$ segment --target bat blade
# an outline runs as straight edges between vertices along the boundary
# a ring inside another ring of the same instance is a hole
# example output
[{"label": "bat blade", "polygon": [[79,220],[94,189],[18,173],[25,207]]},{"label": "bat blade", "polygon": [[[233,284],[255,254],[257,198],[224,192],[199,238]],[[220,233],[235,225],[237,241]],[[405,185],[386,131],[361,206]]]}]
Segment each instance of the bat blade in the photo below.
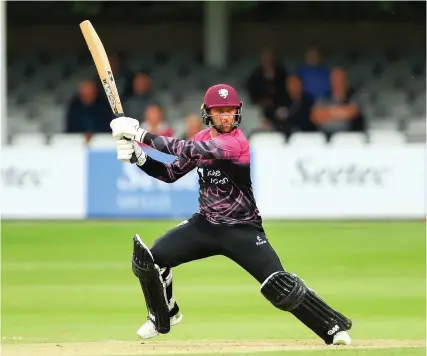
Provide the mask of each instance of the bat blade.
[{"label": "bat blade", "polygon": [[85,20],[79,25],[84,38],[91,54],[103,87],[113,113],[115,117],[125,116],[124,114],[121,102],[114,77],[106,51],[97,33],[89,20]]}]

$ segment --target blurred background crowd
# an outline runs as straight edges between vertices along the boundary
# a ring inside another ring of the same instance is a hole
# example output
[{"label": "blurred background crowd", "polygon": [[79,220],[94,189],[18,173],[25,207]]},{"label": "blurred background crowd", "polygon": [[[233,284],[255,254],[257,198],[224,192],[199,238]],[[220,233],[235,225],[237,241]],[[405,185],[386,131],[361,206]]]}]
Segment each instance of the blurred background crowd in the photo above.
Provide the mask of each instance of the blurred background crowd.
[{"label": "blurred background crowd", "polygon": [[109,133],[112,114],[78,24],[85,19],[91,20],[105,45],[126,115],[138,119],[144,128],[160,135],[190,138],[202,128],[199,109],[206,89],[212,84],[227,83],[238,89],[243,103],[243,129],[248,136],[260,131],[279,131],[289,140],[295,132],[322,132],[328,140],[336,133],[355,132],[366,134],[382,131],[407,142],[425,142],[426,95],[425,90],[425,24],[426,2],[297,2],[115,2],[72,2],[7,2],[7,143],[13,143],[18,134],[37,134],[48,142],[51,136],[59,133],[84,134],[88,143],[96,133]]}]

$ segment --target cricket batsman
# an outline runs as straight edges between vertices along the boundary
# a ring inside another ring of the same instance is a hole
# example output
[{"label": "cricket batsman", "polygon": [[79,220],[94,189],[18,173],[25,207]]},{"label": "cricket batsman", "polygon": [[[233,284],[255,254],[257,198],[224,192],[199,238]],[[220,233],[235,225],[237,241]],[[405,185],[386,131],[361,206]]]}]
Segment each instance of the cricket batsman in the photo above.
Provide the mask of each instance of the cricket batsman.
[{"label": "cricket batsman", "polygon": [[[216,255],[222,255],[234,261],[254,277],[260,284],[260,292],[276,309],[290,313],[309,328],[327,344],[346,345],[352,343],[348,332],[353,322],[326,303],[296,275],[285,270],[266,236],[259,211],[254,197],[250,175],[250,150],[248,141],[239,127],[242,119],[242,103],[235,89],[229,85],[219,84],[207,89],[201,109],[201,119],[209,128],[201,131],[190,141],[154,135],[139,127],[139,121],[126,117],[115,118],[111,123],[112,134],[116,142],[118,159],[133,164],[150,176],[171,184],[196,168],[199,179],[199,211],[155,241],[149,249],[138,234],[133,237],[132,271],[138,279],[144,295],[148,312],[148,319],[136,332],[144,340],[169,332],[171,327],[181,322],[183,316],[172,292],[172,269],[182,264]],[[146,155],[140,147],[140,142],[157,150],[177,157],[172,163],[166,164],[155,160]]]}]

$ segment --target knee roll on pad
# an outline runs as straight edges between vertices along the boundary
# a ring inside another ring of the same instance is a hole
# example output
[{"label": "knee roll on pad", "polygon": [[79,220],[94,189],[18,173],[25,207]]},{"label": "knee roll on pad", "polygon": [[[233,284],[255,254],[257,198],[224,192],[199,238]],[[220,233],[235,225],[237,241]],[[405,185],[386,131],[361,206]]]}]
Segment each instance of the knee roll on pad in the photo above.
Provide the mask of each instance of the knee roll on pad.
[{"label": "knee roll on pad", "polygon": [[132,270],[134,274],[137,278],[145,280],[150,277],[151,273],[155,268],[154,259],[149,249],[145,246],[140,238],[136,234],[134,237],[134,248],[132,258]]},{"label": "knee roll on pad", "polygon": [[139,281],[144,295],[150,319],[154,324],[158,332],[164,334],[168,333],[170,330],[170,322],[168,301],[165,286],[160,271],[159,267],[155,264],[154,259],[149,249],[142,241],[138,235],[135,235],[133,239],[134,243],[134,249],[132,257],[132,271]]},{"label": "knee roll on pad", "polygon": [[279,271],[268,277],[261,286],[261,292],[267,300],[268,300],[278,309],[286,311],[291,311],[298,307],[303,302],[307,289],[303,282],[296,276],[284,271]]}]

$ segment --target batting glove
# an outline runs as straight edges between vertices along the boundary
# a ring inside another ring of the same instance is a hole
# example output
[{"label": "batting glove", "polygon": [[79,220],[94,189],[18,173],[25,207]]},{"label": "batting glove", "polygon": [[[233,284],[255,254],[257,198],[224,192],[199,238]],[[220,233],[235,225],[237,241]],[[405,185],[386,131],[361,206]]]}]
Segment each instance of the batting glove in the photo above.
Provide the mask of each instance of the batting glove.
[{"label": "batting glove", "polygon": [[125,162],[128,162],[134,164],[135,162],[138,166],[142,166],[146,162],[147,156],[142,150],[139,146],[137,142],[134,140],[131,141],[126,139],[122,139],[120,140],[116,140],[116,146],[117,150],[118,160]]},{"label": "batting glove", "polygon": [[147,131],[139,127],[139,123],[138,120],[128,117],[119,117],[111,121],[110,126],[112,130],[112,134],[115,140],[120,140],[124,138],[127,139],[136,141],[142,143],[145,135],[146,135]]}]

